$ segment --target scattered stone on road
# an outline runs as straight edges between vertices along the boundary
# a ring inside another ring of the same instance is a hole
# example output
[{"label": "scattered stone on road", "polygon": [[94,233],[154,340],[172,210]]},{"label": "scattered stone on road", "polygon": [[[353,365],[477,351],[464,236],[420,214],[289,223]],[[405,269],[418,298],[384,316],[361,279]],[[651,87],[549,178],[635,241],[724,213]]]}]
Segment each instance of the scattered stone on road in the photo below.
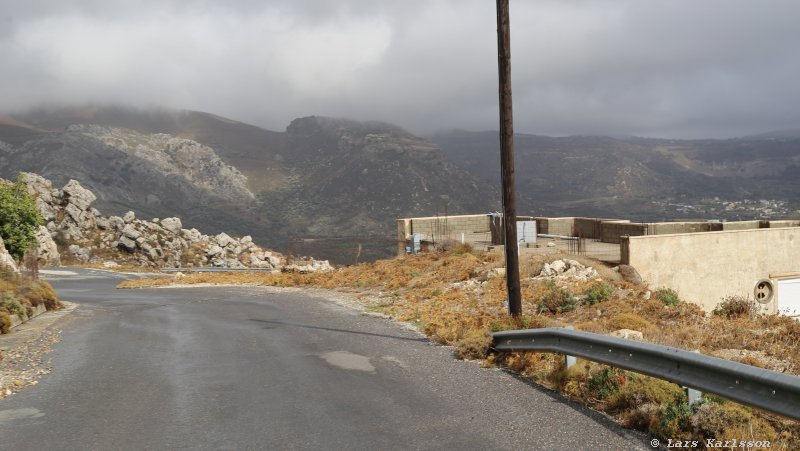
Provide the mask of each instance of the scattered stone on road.
[{"label": "scattered stone on road", "polygon": [[65,308],[58,311],[46,313],[16,328],[9,334],[0,335],[0,350],[4,358],[0,361],[0,399],[7,397],[20,390],[37,384],[40,377],[50,372],[52,367],[48,355],[54,344],[60,341],[60,327],[55,327],[55,323],[70,313],[76,308],[75,304],[65,303]]}]

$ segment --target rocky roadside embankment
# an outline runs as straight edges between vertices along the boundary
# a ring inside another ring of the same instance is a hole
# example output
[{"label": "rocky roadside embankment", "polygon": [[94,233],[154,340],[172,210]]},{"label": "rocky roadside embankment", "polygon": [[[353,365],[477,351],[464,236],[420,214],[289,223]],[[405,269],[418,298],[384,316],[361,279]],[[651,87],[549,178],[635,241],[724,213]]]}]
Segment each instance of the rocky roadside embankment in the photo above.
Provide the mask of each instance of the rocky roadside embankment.
[{"label": "rocky roadside embankment", "polygon": [[250,236],[236,238],[224,233],[208,236],[194,228],[186,229],[179,217],[147,220],[137,218],[132,210],[121,216],[104,216],[92,206],[97,196],[72,179],[62,189],[54,189],[50,181],[36,174],[23,173],[23,177],[47,225],[40,227],[37,235],[39,263],[43,265],[57,265],[61,263],[63,251],[69,253],[65,257],[84,263],[102,264],[109,267],[121,264],[157,268],[183,267],[252,268],[309,272],[332,269],[329,262],[306,258],[288,262],[284,255],[257,246]]}]

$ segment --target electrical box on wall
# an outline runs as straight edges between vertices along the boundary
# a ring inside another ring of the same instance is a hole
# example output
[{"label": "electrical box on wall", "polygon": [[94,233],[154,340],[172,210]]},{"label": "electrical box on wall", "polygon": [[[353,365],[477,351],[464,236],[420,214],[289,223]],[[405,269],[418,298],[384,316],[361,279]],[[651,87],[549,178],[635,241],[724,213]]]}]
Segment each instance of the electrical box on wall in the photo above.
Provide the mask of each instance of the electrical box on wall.
[{"label": "electrical box on wall", "polygon": [[762,279],[756,282],[753,292],[755,300],[762,304],[769,304],[774,302],[775,311],[780,315],[790,316],[800,318],[800,273],[783,273],[781,274],[770,274],[768,278]]},{"label": "electrical box on wall", "polygon": [[777,291],[778,313],[782,315],[800,317],[800,277],[793,278],[783,278],[777,280]]}]

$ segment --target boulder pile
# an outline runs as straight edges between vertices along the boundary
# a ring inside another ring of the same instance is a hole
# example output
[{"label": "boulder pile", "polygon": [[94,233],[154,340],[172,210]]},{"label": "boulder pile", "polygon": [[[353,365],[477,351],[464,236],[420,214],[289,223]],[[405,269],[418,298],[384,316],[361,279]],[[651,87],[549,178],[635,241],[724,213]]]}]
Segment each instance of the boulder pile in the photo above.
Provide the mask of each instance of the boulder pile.
[{"label": "boulder pile", "polygon": [[310,272],[332,269],[329,262],[306,259],[290,265],[281,254],[264,249],[255,244],[250,236],[236,238],[223,233],[211,236],[203,234],[195,228],[185,229],[180,217],[146,220],[137,218],[134,212],[130,211],[121,216],[104,216],[90,205],[96,200],[96,195],[72,179],[61,189],[54,189],[51,182],[36,174],[24,173],[23,177],[47,224],[40,228],[37,238],[40,264],[47,265],[59,264],[61,257],[59,253],[57,243],[67,250],[70,257],[82,263],[125,263],[148,267],[183,267],[256,268]]},{"label": "boulder pile", "polygon": [[599,274],[594,268],[586,266],[574,260],[565,259],[561,260],[556,260],[550,263],[545,263],[539,275],[535,278],[539,279],[546,278],[570,279],[580,281],[584,281],[598,278]]}]

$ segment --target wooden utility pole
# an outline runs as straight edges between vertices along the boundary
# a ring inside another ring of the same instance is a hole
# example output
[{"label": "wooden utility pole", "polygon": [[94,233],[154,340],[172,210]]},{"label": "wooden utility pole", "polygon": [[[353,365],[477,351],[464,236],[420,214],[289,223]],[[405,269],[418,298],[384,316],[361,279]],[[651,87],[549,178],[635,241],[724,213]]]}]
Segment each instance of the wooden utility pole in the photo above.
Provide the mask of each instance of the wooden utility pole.
[{"label": "wooden utility pole", "polygon": [[515,318],[521,317],[522,312],[519,270],[519,251],[517,239],[515,193],[515,179],[513,137],[512,93],[511,88],[509,5],[509,0],[497,0],[498,65],[499,73],[500,126],[501,168],[502,184],[503,218],[505,237],[505,247],[506,272],[509,312]]}]

